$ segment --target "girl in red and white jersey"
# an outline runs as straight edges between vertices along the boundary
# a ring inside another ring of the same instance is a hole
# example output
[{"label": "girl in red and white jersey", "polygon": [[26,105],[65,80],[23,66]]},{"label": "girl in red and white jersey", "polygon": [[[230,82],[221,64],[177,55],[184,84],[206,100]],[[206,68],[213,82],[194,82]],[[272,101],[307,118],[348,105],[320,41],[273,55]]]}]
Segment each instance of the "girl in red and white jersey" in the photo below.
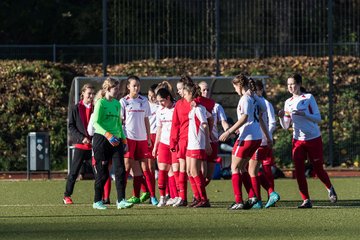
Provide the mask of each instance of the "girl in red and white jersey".
[{"label": "girl in red and white jersey", "polygon": [[[175,102],[173,98],[168,90],[164,88],[157,89],[156,96],[157,100],[161,106],[156,113],[156,121],[157,129],[156,138],[153,149],[152,154],[155,158],[157,155],[159,172],[158,177],[158,186],[160,194],[160,198],[159,202],[158,207],[162,207],[166,205],[166,188],[169,182],[169,177],[168,175],[171,170],[171,165],[174,160],[176,160],[176,152],[170,151],[170,133],[171,129],[172,117],[174,110]],[[177,190],[175,181],[174,180],[170,186],[170,192],[176,192],[175,194],[177,197]],[[172,196],[173,198],[176,196]]]},{"label": "girl in red and white jersey", "polygon": [[[255,193],[258,197],[258,202],[252,208],[262,208],[262,204],[260,190],[260,182],[268,192],[269,199],[264,208],[268,208],[272,206],[281,199],[278,193],[274,191],[274,178],[272,174],[271,167],[274,163],[273,160],[271,144],[268,144],[268,136],[272,140],[272,134],[276,127],[275,113],[273,107],[270,102],[263,97],[264,89],[262,81],[258,80],[255,82],[256,88],[256,93],[258,97],[257,101],[262,102],[266,107],[266,111],[262,115],[262,119],[266,127],[266,132],[262,129],[262,141],[260,146],[253,155],[249,164],[249,171],[251,178],[251,172],[253,172],[257,178],[258,182],[258,186],[254,187]],[[259,168],[262,163],[263,174],[262,172],[260,175]],[[255,171],[251,170],[255,168]]]},{"label": "girl in red and white jersey", "polygon": [[242,195],[242,182],[249,191],[252,187],[252,191],[258,185],[256,176],[251,178],[247,172],[247,167],[249,160],[261,144],[262,135],[260,127],[260,121],[262,122],[259,115],[261,103],[257,102],[250,91],[254,92],[256,89],[254,81],[251,79],[249,80],[243,73],[235,77],[232,82],[236,92],[241,96],[237,109],[238,119],[236,123],[220,136],[219,140],[226,141],[232,133],[239,129],[239,136],[233,148],[231,168],[232,172],[232,182],[235,198],[235,202],[229,209],[233,210],[242,209],[250,209],[257,201],[256,197],[250,198],[244,205]]},{"label": "girl in red and white jersey", "polygon": [[280,118],[280,123],[283,128],[287,129],[291,126],[293,127],[292,156],[295,166],[297,180],[300,192],[303,202],[298,208],[311,208],[312,204],[310,198],[305,173],[305,161],[308,157],[313,166],[315,172],[319,179],[323,182],[327,189],[329,200],[334,204],[337,200],[337,196],[326,171],[324,170],[323,166],[324,162],[323,157],[323,147],[320,130],[318,125],[321,121],[321,116],[316,102],[312,94],[306,92],[302,86],[302,78],[300,74],[294,74],[287,79],[288,90],[292,95],[292,97],[286,100],[284,110],[280,110],[278,114]]},{"label": "girl in red and white jersey", "polygon": [[[192,190],[196,199],[200,201],[194,201],[189,207],[210,207],[209,201],[207,197],[205,186],[205,179],[202,173],[201,168],[201,162],[207,160],[207,155],[211,155],[212,149],[211,150],[210,139],[209,126],[207,120],[208,117],[207,114],[211,115],[205,108],[205,107],[199,104],[195,104],[191,109],[188,116],[189,120],[188,135],[188,140],[186,156],[186,161],[188,176],[194,179],[195,184],[191,184]],[[193,83],[189,83],[184,86],[184,98],[187,102],[191,103],[196,97],[200,95],[200,88]]]},{"label": "girl in red and white jersey", "polygon": [[136,76],[130,76],[127,80],[128,95],[120,99],[125,134],[126,134],[129,151],[125,155],[125,166],[128,175],[132,169],[133,175],[133,184],[134,188],[133,195],[129,200],[129,202],[136,203],[140,203],[140,192],[141,184],[144,180],[142,175],[144,174],[147,186],[150,191],[151,201],[152,205],[157,205],[158,202],[155,196],[155,192],[151,190],[152,183],[152,179],[147,160],[149,157],[149,153],[148,149],[151,145],[150,132],[150,125],[148,117],[150,116],[150,107],[147,99],[139,94],[140,90],[140,79]]},{"label": "girl in red and white jersey", "polygon": [[[228,124],[226,115],[223,108],[220,104],[216,103],[215,103],[214,107],[211,114],[212,114],[213,122],[214,122],[211,133],[211,137],[210,138],[211,140],[212,154],[206,158],[208,160],[203,162],[203,173],[205,177],[205,183],[206,187],[210,182],[215,168],[216,159],[217,159],[219,145],[218,141],[219,135],[217,126],[219,122],[225,131],[229,128],[229,124]],[[210,91],[208,85],[205,81],[203,81],[198,84],[200,88],[202,97],[206,98],[210,98]]]}]

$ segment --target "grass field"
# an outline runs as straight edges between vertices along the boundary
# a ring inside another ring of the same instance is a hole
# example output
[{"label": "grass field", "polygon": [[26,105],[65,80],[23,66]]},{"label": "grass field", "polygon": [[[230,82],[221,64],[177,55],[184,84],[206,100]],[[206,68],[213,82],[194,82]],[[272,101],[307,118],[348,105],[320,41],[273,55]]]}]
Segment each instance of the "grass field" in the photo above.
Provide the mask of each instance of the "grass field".
[{"label": "grass field", "polygon": [[[75,204],[71,206],[64,206],[61,202],[66,181],[55,180],[51,181],[1,181],[0,186],[0,239],[151,239],[281,239],[360,239],[360,178],[337,178],[333,179],[339,198],[338,204],[333,205],[327,201],[327,192],[319,180],[308,179],[309,187],[313,201],[314,209],[296,209],[301,200],[297,190],[296,181],[290,179],[276,180],[276,188],[281,196],[281,200],[276,207],[269,209],[242,211],[230,211],[226,208],[233,201],[231,181],[213,181],[208,188],[208,194],[212,204],[212,208],[206,209],[172,208],[157,208],[148,204],[136,205],[133,209],[117,210],[113,204],[105,211],[93,210],[91,206],[93,195],[93,181],[83,181],[77,182],[73,196]],[[111,201],[115,202],[115,190],[113,185]],[[130,187],[127,192],[130,197]]]}]

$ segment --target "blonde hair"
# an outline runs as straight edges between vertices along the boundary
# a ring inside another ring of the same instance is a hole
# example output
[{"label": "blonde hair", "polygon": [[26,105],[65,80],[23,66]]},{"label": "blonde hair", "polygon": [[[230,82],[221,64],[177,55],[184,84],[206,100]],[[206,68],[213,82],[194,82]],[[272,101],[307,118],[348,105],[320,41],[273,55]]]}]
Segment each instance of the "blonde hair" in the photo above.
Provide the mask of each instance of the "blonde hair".
[{"label": "blonde hair", "polygon": [[94,98],[94,104],[100,99],[104,97],[102,94],[102,90],[99,90],[96,94]]},{"label": "blonde hair", "polygon": [[82,99],[85,97],[83,96],[86,90],[89,89],[95,90],[94,86],[92,84],[88,83],[82,86],[84,87],[81,88],[81,92],[80,99]]},{"label": "blonde hair", "polygon": [[156,95],[158,90],[163,88],[167,89],[173,98],[174,98],[175,95],[173,89],[172,85],[167,81],[165,80],[163,81],[157,85],[156,89],[155,87],[155,92],[154,92]]},{"label": "blonde hair", "polygon": [[112,88],[118,85],[119,85],[119,81],[116,79],[111,77],[107,77],[104,82],[102,86],[101,93],[101,97],[105,97],[105,93],[111,89]]}]

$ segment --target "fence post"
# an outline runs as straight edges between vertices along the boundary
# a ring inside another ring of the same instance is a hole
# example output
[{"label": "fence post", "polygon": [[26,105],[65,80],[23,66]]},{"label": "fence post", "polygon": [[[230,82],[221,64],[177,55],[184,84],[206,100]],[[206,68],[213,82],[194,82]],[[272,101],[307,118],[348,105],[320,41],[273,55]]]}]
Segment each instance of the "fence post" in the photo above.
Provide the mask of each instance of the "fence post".
[{"label": "fence post", "polygon": [[53,61],[55,64],[56,60],[56,45],[54,42],[53,47]]},{"label": "fence post", "polygon": [[220,69],[219,56],[220,38],[220,0],[216,0],[215,7],[215,49],[216,47],[215,51],[216,69],[216,76],[219,76],[220,74]]},{"label": "fence post", "polygon": [[107,76],[107,0],[103,0],[102,3],[102,14],[103,20],[102,25],[103,37],[102,35],[103,60],[102,66],[103,70],[103,75],[104,77]]},{"label": "fence post", "polygon": [[328,124],[329,128],[329,143],[328,141],[329,147],[329,161],[331,166],[334,166],[333,145],[334,145],[333,130],[333,2],[332,0],[328,0],[328,20],[327,24],[328,32],[328,67],[329,89],[328,99],[329,103],[329,117],[328,115],[329,122]]}]

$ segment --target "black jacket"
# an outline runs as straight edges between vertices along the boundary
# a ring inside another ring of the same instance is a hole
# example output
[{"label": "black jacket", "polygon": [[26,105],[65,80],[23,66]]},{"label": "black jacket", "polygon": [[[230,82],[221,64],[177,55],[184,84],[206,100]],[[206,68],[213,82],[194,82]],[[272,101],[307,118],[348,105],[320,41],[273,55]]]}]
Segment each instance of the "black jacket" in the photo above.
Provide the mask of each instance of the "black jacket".
[{"label": "black jacket", "polygon": [[79,109],[79,104],[77,104],[73,106],[70,113],[69,114],[69,122],[68,126],[70,134],[70,137],[73,144],[81,144],[84,138],[87,137],[91,138],[90,137],[87,132],[87,128],[86,130],[84,126],[80,116]]}]

